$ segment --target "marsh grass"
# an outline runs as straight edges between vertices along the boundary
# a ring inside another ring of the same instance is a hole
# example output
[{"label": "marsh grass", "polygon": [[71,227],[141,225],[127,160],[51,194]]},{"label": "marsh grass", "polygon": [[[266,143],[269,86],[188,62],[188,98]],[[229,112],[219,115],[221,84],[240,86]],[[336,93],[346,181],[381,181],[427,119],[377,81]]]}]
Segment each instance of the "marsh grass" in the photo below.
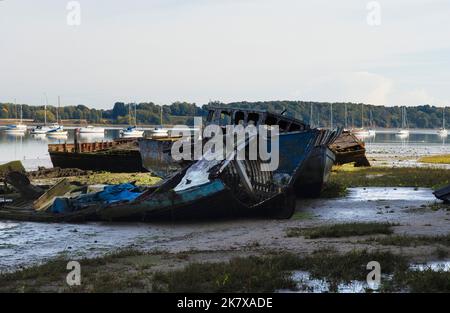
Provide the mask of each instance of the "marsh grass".
[{"label": "marsh grass", "polygon": [[346,186],[343,184],[332,181],[328,183],[327,183],[320,196],[322,198],[335,198],[344,197],[348,195],[348,190]]},{"label": "marsh grass", "polygon": [[442,270],[433,270],[429,268],[422,271],[413,270],[397,271],[394,273],[392,280],[386,282],[382,287],[382,291],[387,292],[400,291],[404,291],[416,293],[446,293],[450,292],[450,272]]},{"label": "marsh grass", "polygon": [[[65,283],[67,260],[62,258],[55,259],[44,264],[12,273],[0,275],[0,290],[11,292],[46,292],[159,292],[272,292],[282,289],[295,290],[298,286],[291,275],[292,271],[299,270],[310,272],[312,278],[328,281],[332,291],[336,291],[337,286],[341,283],[347,283],[354,280],[365,281],[368,271],[366,267],[369,262],[376,261],[382,265],[382,273],[393,278],[383,282],[383,291],[450,292],[450,277],[448,272],[426,270],[422,272],[410,270],[408,258],[390,252],[374,251],[351,251],[342,255],[331,249],[323,249],[306,256],[289,253],[271,252],[266,255],[235,258],[225,262],[191,263],[177,270],[155,271],[142,270],[142,260],[146,259],[149,263],[167,262],[168,254],[158,256],[133,250],[126,250],[91,260],[82,260],[82,285],[78,287],[68,287]],[[178,259],[177,255],[171,256]]]},{"label": "marsh grass", "polygon": [[69,272],[66,267],[68,262],[72,260],[65,256],[60,256],[41,264],[28,267],[14,272],[0,273],[0,290],[11,292],[32,292],[46,286],[51,286],[51,290],[70,292],[84,291],[101,292],[111,291],[116,288],[122,289],[141,286],[139,280],[134,279],[130,279],[130,275],[121,276],[117,271],[108,271],[107,269],[109,264],[132,257],[146,255],[143,252],[131,249],[122,249],[104,256],[95,258],[78,260],[82,267],[83,286],[79,287],[69,287],[66,283],[66,276]]},{"label": "marsh grass", "polygon": [[412,247],[427,245],[439,244],[445,246],[450,247],[450,234],[445,235],[437,236],[418,236],[398,235],[382,237],[371,238],[365,241],[367,242],[390,246],[402,246],[409,247],[414,246]]},{"label": "marsh grass", "polygon": [[450,164],[450,154],[446,154],[448,155],[440,155],[426,156],[422,157],[417,161],[424,163],[443,164]]},{"label": "marsh grass", "polygon": [[299,227],[288,228],[286,235],[288,237],[298,237],[303,236],[308,239],[325,238],[337,238],[355,236],[360,236],[378,234],[392,234],[391,226],[397,226],[397,224],[368,222],[366,223],[356,223],[348,223],[328,225],[321,226],[309,228],[297,228]]},{"label": "marsh grass", "polygon": [[450,170],[443,169],[411,167],[405,168],[373,167],[358,168],[347,165],[333,167],[330,179],[330,183],[337,184],[346,187],[419,187],[438,188],[450,184]]}]

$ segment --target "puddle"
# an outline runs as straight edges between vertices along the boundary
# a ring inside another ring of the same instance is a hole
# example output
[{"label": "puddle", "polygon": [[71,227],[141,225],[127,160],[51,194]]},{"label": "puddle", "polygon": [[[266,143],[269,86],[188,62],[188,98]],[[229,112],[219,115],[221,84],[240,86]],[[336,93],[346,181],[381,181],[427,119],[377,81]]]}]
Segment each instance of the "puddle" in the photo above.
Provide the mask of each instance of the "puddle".
[{"label": "puddle", "polygon": [[[419,215],[406,211],[406,209],[417,208],[437,202],[430,188],[396,187],[361,187],[357,188],[349,188],[349,192],[347,196],[342,198],[306,200],[300,199],[297,203],[297,207],[299,211],[312,214],[319,220],[336,223],[357,222],[407,222],[412,224],[421,222],[418,218]],[[423,220],[422,224],[428,223],[433,225],[445,222],[445,217],[442,216],[438,217],[439,213],[433,212],[434,216],[430,216],[430,221]]]},{"label": "puddle", "polygon": [[[369,291],[372,293],[377,291],[376,286],[369,286],[367,282],[363,281],[353,280],[347,283],[340,283],[335,287],[331,289],[330,283],[323,279],[312,278],[310,272],[304,271],[293,271],[291,277],[297,285],[298,289],[297,291],[289,290],[279,290],[279,292],[288,293],[327,293],[331,292],[342,293],[365,293]],[[410,270],[415,271],[423,271],[430,270],[438,272],[439,271],[450,272],[450,261],[434,261],[421,264],[410,264]],[[392,280],[392,275],[382,275],[382,282]]]},{"label": "puddle", "polygon": [[428,262],[424,264],[412,264],[410,267],[411,270],[418,271],[427,271],[425,270],[440,271],[449,272],[450,270],[450,261],[434,261],[432,262]]},{"label": "puddle", "polygon": [[341,283],[335,288],[331,288],[329,283],[325,280],[312,278],[309,272],[305,271],[294,271],[292,274],[292,278],[297,284],[299,291],[292,291],[282,290],[279,292],[297,292],[301,293],[305,292],[312,293],[326,293],[330,292],[345,293],[365,293],[368,286],[367,282],[359,281],[355,280],[348,283]]},{"label": "puddle", "polygon": [[435,200],[435,196],[431,193],[431,189],[425,188],[407,188],[403,187],[399,188],[395,187],[371,187],[369,188],[349,188],[349,194],[346,198],[346,200],[355,201],[394,201],[398,200],[411,201],[428,201]]}]

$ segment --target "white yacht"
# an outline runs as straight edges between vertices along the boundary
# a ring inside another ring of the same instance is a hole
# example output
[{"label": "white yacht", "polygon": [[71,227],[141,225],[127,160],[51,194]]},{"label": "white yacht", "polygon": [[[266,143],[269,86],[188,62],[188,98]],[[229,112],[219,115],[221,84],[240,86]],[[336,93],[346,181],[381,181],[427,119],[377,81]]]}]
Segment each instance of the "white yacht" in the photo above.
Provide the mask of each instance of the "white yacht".
[{"label": "white yacht", "polygon": [[153,138],[165,138],[169,137],[169,134],[168,130],[161,127],[159,127],[152,129],[150,132],[150,136]]},{"label": "white yacht", "polygon": [[23,119],[22,104],[20,107],[20,122],[17,124],[15,124],[7,125],[4,131],[10,134],[24,134],[27,130],[27,126],[22,123]]},{"label": "white yacht", "polygon": [[88,125],[88,126],[80,128],[79,133],[82,134],[104,134],[105,130],[104,128],[100,127],[95,127],[91,125]]},{"label": "white yacht", "polygon": [[134,106],[134,119],[135,125],[131,127],[132,119],[132,115],[131,104],[129,104],[129,122],[130,126],[121,130],[119,135],[123,138],[140,138],[144,136],[144,130],[137,129],[137,120],[136,107],[136,103]]},{"label": "white yacht", "polygon": [[445,106],[443,109],[443,121],[442,128],[438,130],[438,135],[441,137],[447,137],[448,135],[448,130],[446,129],[445,114]]},{"label": "white yacht", "polygon": [[402,128],[397,131],[397,135],[400,137],[401,137],[405,138],[409,136],[410,132],[408,128],[407,115],[406,107],[402,107]]},{"label": "white yacht", "polygon": [[137,129],[136,126],[130,126],[125,129],[121,130],[120,134],[122,138],[139,138],[143,137],[145,131]]},{"label": "white yacht", "polygon": [[67,137],[68,133],[68,131],[64,130],[64,126],[59,124],[59,115],[60,101],[60,97],[58,97],[58,107],[56,113],[56,123],[53,123],[50,127],[50,129],[46,132],[47,136],[54,137]]}]

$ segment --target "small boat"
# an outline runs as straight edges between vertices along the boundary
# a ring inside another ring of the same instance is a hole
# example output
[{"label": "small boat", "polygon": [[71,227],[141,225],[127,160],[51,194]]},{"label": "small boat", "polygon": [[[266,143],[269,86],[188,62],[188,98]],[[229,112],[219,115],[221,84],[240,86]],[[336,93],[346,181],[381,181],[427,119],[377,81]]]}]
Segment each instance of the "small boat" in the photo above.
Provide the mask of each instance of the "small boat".
[{"label": "small boat", "polygon": [[11,134],[20,134],[20,133],[24,134],[27,130],[27,126],[22,124],[13,124],[11,125],[7,125],[5,130],[4,131]]},{"label": "small boat", "polygon": [[375,135],[375,130],[371,129],[366,129],[364,126],[364,104],[362,104],[361,107],[361,128],[352,129],[351,131],[356,137],[360,139],[364,139],[370,137],[374,137]]},{"label": "small boat", "polygon": [[63,137],[61,138],[67,137],[68,133],[65,129],[64,131],[64,126],[59,124],[59,114],[60,102],[60,98],[58,95],[58,107],[56,112],[57,114],[56,119],[56,123],[53,123],[50,127],[50,129],[46,132],[47,136],[52,137],[58,138]]},{"label": "small boat", "polygon": [[442,128],[437,131],[439,132],[437,132],[440,137],[447,137],[448,135],[448,130],[446,129],[445,114],[445,106],[443,109],[443,121]]},{"label": "small boat", "polygon": [[10,134],[24,134],[27,130],[27,126],[23,124],[22,125],[23,118],[22,120],[23,115],[22,108],[22,104],[20,107],[20,120],[19,124],[15,124],[7,125],[5,130],[4,131]]},{"label": "small boat", "polygon": [[410,132],[408,128],[407,113],[406,107],[402,107],[402,114],[401,112],[402,118],[402,125],[401,129],[398,130],[396,134],[400,137],[402,138],[406,138],[409,137]]},{"label": "small boat", "polygon": [[132,120],[132,115],[131,104],[129,104],[129,109],[128,107],[129,113],[129,127],[125,128],[120,131],[120,136],[123,138],[142,138],[144,134],[144,130],[141,130],[137,129],[136,106],[135,104],[134,108],[134,112],[135,110],[134,117],[135,126],[131,126]]},{"label": "small boat", "polygon": [[370,166],[370,163],[365,155],[366,151],[364,142],[362,141],[350,131],[345,131],[340,134],[340,136],[330,145],[330,149],[335,153],[336,157],[335,165],[336,164],[340,165],[355,162],[355,166]]},{"label": "small boat", "polygon": [[88,126],[80,128],[79,133],[82,134],[104,134],[105,130],[104,128],[100,127],[95,127],[91,125],[88,125]]},{"label": "small boat", "polygon": [[443,128],[439,130],[438,131],[438,135],[441,137],[447,137],[448,135],[448,130]]},{"label": "small boat", "polygon": [[168,130],[158,127],[153,129],[150,132],[150,136],[153,138],[168,138],[169,136]]},{"label": "small boat", "polygon": [[408,129],[401,129],[399,130],[398,130],[396,134],[398,135],[396,136],[403,137],[408,137],[410,133]]},{"label": "small boat", "polygon": [[47,133],[50,129],[50,127],[41,125],[39,125],[32,129],[30,132],[31,135],[43,135],[47,134]]},{"label": "small boat", "polygon": [[365,138],[370,137],[370,131],[364,128],[360,128],[358,129],[353,129],[351,130],[352,134],[353,134],[357,137],[362,139]]},{"label": "small boat", "polygon": [[53,124],[47,132],[46,131],[47,136],[54,137],[61,136],[59,137],[64,137],[68,135],[68,131],[64,130],[64,129],[63,125],[61,125],[54,123],[56,124]]},{"label": "small boat", "polygon": [[143,137],[145,131],[137,129],[136,126],[130,126],[125,129],[121,130],[120,134],[122,138],[139,138]]},{"label": "small boat", "polygon": [[48,101],[47,96],[45,93],[46,103],[44,107],[44,125],[39,125],[33,128],[30,133],[32,135],[45,135],[50,129],[51,128],[47,126],[47,111]]}]

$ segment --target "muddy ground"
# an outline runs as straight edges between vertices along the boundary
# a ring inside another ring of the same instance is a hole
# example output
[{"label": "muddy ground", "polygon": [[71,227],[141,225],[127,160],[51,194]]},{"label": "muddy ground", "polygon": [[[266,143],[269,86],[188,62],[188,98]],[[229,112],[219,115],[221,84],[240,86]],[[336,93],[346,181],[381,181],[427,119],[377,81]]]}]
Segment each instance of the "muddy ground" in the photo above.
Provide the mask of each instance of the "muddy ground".
[{"label": "muddy ground", "polygon": [[[298,199],[296,212],[291,220],[274,220],[258,219],[130,224],[91,223],[83,224],[47,224],[0,221],[0,271],[20,273],[20,269],[62,257],[66,260],[100,257],[119,249],[131,249],[146,253],[134,252],[100,262],[83,261],[88,268],[95,268],[95,275],[102,275],[111,271],[120,273],[118,280],[127,279],[125,285],[112,282],[105,291],[130,291],[126,286],[133,286],[131,291],[154,291],[146,285],[133,285],[145,273],[166,272],[184,268],[188,265],[197,262],[225,262],[237,257],[262,256],[278,253],[290,253],[302,257],[314,255],[317,251],[327,250],[337,254],[344,254],[352,251],[391,252],[400,257],[406,257],[410,263],[448,260],[450,255],[450,243],[432,239],[450,234],[450,207],[436,200],[430,187],[418,187],[416,182],[410,188],[406,182],[400,186],[382,187],[349,187],[344,195],[325,199]],[[368,222],[379,223],[390,223],[391,234],[364,234],[356,236],[330,237],[309,239],[304,236],[287,237],[289,229],[303,229],[340,224]],[[55,263],[53,268],[57,273],[52,280],[40,282],[40,276],[17,276],[8,283],[0,283],[0,291],[29,291],[66,291],[63,263]],[[426,242],[417,244],[384,244],[376,239],[396,236],[404,237],[406,242],[413,236],[426,236]],[[450,177],[450,171],[442,169],[439,183],[445,183]],[[99,291],[92,287],[80,291]],[[423,176],[423,181],[434,181],[429,177]]]}]

